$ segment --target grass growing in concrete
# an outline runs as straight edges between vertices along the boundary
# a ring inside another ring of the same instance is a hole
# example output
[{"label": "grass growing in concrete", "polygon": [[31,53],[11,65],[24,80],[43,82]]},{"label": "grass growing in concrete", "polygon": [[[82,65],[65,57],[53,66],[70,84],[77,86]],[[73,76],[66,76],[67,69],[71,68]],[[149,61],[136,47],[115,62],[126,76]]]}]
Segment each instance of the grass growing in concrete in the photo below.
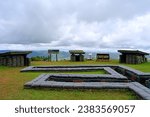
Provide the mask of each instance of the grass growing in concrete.
[{"label": "grass growing in concrete", "polygon": [[[17,99],[29,99],[34,100],[38,99],[47,100],[55,99],[62,100],[60,99],[66,100],[70,99],[73,100],[77,100],[84,99],[88,100],[90,99],[94,100],[105,99],[117,99],[127,100],[134,99],[138,99],[138,97],[132,92],[131,91],[122,89],[123,90],[114,90],[110,89],[98,90],[80,90],[74,89],[76,90],[69,89],[71,90],[65,89],[40,89],[24,89],[23,86],[25,83],[33,79],[41,74],[41,72],[36,72],[20,73],[20,70],[24,67],[15,67],[17,68],[10,67],[6,67],[0,66],[0,98],[1,100],[6,99],[14,100]],[[73,62],[65,61],[61,61],[59,62],[32,62],[32,65],[72,65],[91,64],[120,64],[116,61],[104,62],[97,62],[93,61],[85,62]],[[150,72],[150,63],[143,63],[145,64],[135,65],[126,65],[131,67],[146,72]]]}]

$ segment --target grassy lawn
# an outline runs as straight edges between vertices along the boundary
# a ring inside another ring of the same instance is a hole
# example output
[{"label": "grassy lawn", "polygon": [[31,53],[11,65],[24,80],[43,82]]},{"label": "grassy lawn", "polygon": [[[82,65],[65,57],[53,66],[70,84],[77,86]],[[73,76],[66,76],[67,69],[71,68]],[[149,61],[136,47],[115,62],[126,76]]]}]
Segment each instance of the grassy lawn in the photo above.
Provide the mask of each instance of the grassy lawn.
[{"label": "grassy lawn", "polygon": [[111,60],[107,62],[93,61],[95,60],[90,61],[78,62],[72,62],[67,60],[65,61],[60,61],[56,62],[56,61],[51,62],[43,61],[36,61],[32,62],[33,67],[34,66],[43,65],[82,65],[95,64],[119,64],[118,61],[119,60]]},{"label": "grassy lawn", "polygon": [[[14,68],[12,67],[8,67],[0,66],[0,98],[1,100],[5,99],[12,100],[25,99],[37,100],[35,99],[50,100],[69,100],[67,99],[76,100],[84,99],[88,100],[90,99],[94,100],[107,99],[119,100],[117,99],[127,100],[134,99],[138,99],[134,93],[128,90],[123,90],[125,89],[119,90],[106,89],[102,90],[80,90],[74,89],[76,90],[68,89],[24,89],[23,86],[25,83],[33,79],[41,74],[41,72],[36,72],[20,73],[20,70],[24,67],[18,67]],[[72,65],[91,64],[119,64],[118,61],[102,62],[89,61],[83,62],[71,62],[67,61],[53,62],[43,62],[39,61],[41,62],[32,62],[32,65]],[[150,72],[150,63],[143,63],[145,64],[135,65],[127,65],[127,66],[140,70],[144,72]],[[95,74],[99,73],[102,74],[105,72],[103,71],[94,71],[90,72],[81,72],[85,74]],[[80,72],[75,72],[80,74],[82,73]]]},{"label": "grassy lawn", "polygon": [[150,62],[146,63],[145,63],[134,65],[126,65],[128,66],[141,71],[146,72],[150,72]]},{"label": "grassy lawn", "polygon": [[56,61],[52,62],[38,61],[36,61],[32,62],[33,67],[34,66],[47,65],[89,65],[87,64],[99,65],[103,64],[103,65],[107,64],[118,65],[123,65],[139,70],[145,72],[150,72],[150,62],[139,64],[134,64],[136,65],[132,64],[134,65],[130,64],[121,64],[117,61],[119,60],[111,60],[107,62],[103,62],[97,61],[99,62],[93,61],[76,62],[64,61],[54,62]]}]

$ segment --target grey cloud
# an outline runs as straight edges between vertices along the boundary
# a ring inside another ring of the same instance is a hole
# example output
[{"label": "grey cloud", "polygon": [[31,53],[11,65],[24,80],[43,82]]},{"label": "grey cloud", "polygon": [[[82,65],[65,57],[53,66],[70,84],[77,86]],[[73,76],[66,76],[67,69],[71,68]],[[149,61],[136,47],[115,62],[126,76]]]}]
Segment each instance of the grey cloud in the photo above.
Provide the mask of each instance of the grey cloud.
[{"label": "grey cloud", "polygon": [[[69,47],[102,48],[116,48],[127,47],[131,48],[135,47],[140,47],[145,48],[150,46],[147,42],[149,40],[150,22],[150,6],[149,8],[150,1],[148,0],[141,1],[133,0],[12,0],[1,0],[0,9],[0,44],[22,44],[18,46],[23,49],[23,46],[31,45],[36,48],[37,46],[33,44],[44,43],[52,47]],[[44,46],[40,44],[39,47]],[[13,48],[16,46],[12,46]]]}]

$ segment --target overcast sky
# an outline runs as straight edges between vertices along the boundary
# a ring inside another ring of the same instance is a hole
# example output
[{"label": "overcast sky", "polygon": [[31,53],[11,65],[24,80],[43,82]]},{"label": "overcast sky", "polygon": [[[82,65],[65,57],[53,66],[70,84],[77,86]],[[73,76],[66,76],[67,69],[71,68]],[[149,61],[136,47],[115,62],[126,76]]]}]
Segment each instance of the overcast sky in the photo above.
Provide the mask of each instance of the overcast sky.
[{"label": "overcast sky", "polygon": [[150,52],[150,0],[0,0],[0,50],[4,49],[15,50],[23,50],[48,49],[55,48],[67,50],[68,49],[76,49],[108,51],[122,49],[138,49]]}]

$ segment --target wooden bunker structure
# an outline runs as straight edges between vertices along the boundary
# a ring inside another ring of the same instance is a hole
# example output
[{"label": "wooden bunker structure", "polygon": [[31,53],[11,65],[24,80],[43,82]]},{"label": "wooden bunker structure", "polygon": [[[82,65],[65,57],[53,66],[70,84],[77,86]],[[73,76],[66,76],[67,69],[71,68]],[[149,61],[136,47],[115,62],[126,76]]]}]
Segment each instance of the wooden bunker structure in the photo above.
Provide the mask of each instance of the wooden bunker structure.
[{"label": "wooden bunker structure", "polygon": [[120,58],[120,63],[134,64],[138,64],[142,63],[147,62],[147,57],[146,59],[145,55],[150,55],[148,53],[137,50],[119,50],[117,51],[121,53]]},{"label": "wooden bunker structure", "polygon": [[25,66],[29,66],[30,65],[30,61],[28,57],[27,59],[27,55],[32,52],[30,51],[7,51],[9,52],[0,53],[0,65],[5,66],[11,66],[16,67]]},{"label": "wooden bunker structure", "polygon": [[86,53],[82,50],[71,50],[69,51],[71,55],[70,56],[70,60],[74,62],[75,61],[84,61],[84,55],[82,55]]},{"label": "wooden bunker structure", "polygon": [[49,57],[48,55],[49,61],[52,61],[52,54],[55,54],[56,56],[56,61],[58,61],[58,58],[59,50],[55,49],[57,50],[51,49],[48,50]]},{"label": "wooden bunker structure", "polygon": [[109,54],[103,53],[97,53],[96,57],[96,61],[109,61],[110,57]]}]

